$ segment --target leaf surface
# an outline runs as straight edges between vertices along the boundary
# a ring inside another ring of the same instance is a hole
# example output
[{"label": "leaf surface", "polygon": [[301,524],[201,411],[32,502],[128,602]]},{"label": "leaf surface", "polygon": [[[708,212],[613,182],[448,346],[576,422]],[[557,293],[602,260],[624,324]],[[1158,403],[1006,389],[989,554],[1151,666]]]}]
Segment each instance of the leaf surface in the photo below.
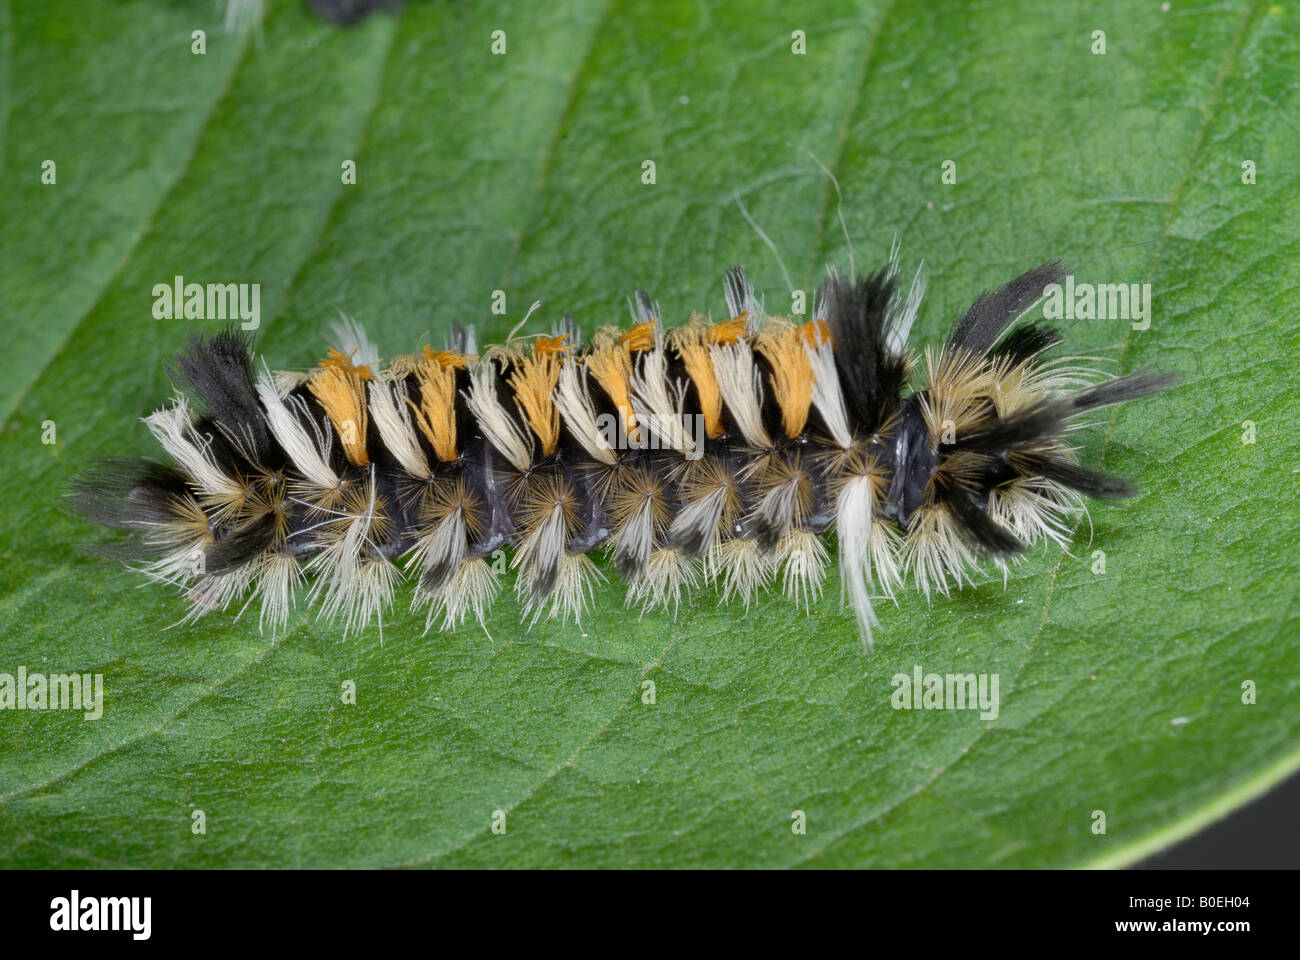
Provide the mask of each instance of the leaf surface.
[{"label": "leaf surface", "polygon": [[[1101,865],[1129,863],[1231,809],[1300,766],[1297,364],[1296,156],[1300,153],[1300,30],[1294,5],[1228,2],[1206,7],[1009,3],[664,4],[417,4],[344,31],[312,20],[298,3],[275,3],[259,33],[225,35],[205,4],[0,2],[0,306],[8,335],[0,364],[0,618],[6,639],[0,672],[103,673],[105,714],[0,710],[0,862],[10,866],[780,866]],[[776,311],[789,305],[782,268],[744,214],[771,237],[794,287],[811,292],[827,263],[849,267],[836,190],[822,166],[836,176],[857,269],[874,267],[899,235],[906,270],[925,258],[931,285],[913,336],[934,344],[975,295],[1054,255],[1069,259],[1080,282],[1151,284],[1150,329],[1111,319],[1075,323],[1068,347],[1124,370],[1152,367],[1184,374],[1168,394],[1102,414],[1081,437],[1086,460],[1140,480],[1138,500],[1094,505],[1071,553],[1036,552],[1010,573],[929,603],[912,591],[881,607],[876,649],[865,655],[833,586],[808,617],[777,595],[744,612],[701,592],[676,618],[629,614],[613,576],[581,629],[549,623],[526,630],[506,589],[488,626],[425,636],[403,590],[384,627],[349,639],[302,607],[277,639],[230,613],[174,628],[186,604],[76,551],[101,534],[63,510],[58,495],[81,464],[98,456],[157,455],[140,418],[169,395],[163,363],[197,322],[154,319],[152,287],[173,280],[261,283],[260,348],[275,367],[313,364],[339,311],[361,320],[387,355],[440,340],[457,317],[498,338],[539,298],[538,331],[568,310],[586,327],[623,320],[634,283],[652,292],[670,323],[722,305],[721,275],[741,262]],[[1001,712],[892,709],[893,676],[924,672],[998,674]],[[207,29],[208,54],[190,54],[191,30]],[[508,317],[488,313],[496,289],[507,293]],[[57,161],[57,184],[41,184],[42,160]],[[506,56],[488,50],[495,29],[507,32]],[[356,161],[356,185],[339,182],[343,161]],[[792,54],[792,31],[805,31],[807,54]]]}]

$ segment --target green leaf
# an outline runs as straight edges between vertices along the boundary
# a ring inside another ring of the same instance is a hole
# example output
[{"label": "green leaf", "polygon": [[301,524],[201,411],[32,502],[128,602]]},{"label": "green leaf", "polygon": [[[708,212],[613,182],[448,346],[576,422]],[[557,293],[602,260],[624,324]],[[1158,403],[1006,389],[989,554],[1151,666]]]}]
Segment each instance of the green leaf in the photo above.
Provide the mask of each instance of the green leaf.
[{"label": "green leaf", "polygon": [[[275,2],[259,30],[226,36],[209,4],[0,2],[0,304],[8,337],[0,358],[1,672],[103,673],[103,718],[67,711],[0,711],[0,862],[8,866],[545,866],[1120,865],[1166,845],[1257,794],[1300,765],[1296,362],[1300,347],[1294,204],[1300,148],[1300,17],[1294,4],[966,3],[569,3],[552,5],[417,3],[345,30],[313,20],[300,2]],[[974,295],[1053,255],[1068,257],[1082,283],[1151,283],[1155,309],[1145,332],[1122,321],[1081,321],[1068,332],[1071,352],[1184,374],[1169,393],[1106,413],[1081,438],[1086,459],[1140,480],[1139,499],[1094,505],[1071,553],[1038,551],[1011,573],[928,603],[912,591],[881,607],[876,649],[865,654],[833,588],[808,617],[777,596],[745,612],[701,593],[676,618],[629,615],[613,578],[581,629],[548,624],[525,630],[508,590],[482,630],[425,635],[403,592],[384,627],[348,639],[303,608],[275,639],[230,612],[176,628],[186,603],[76,550],[104,535],[61,508],[66,479],[93,457],[158,453],[139,420],[168,396],[163,364],[196,323],[153,319],[151,288],[174,278],[262,284],[260,347],[277,367],[309,365],[339,310],[360,319],[389,355],[441,337],[456,317],[500,338],[534,298],[544,301],[538,330],[569,309],[587,326],[621,320],[634,283],[652,291],[669,319],[720,307],[724,268],[742,262],[775,309],[787,304],[782,270],[739,203],[775,243],[795,287],[811,291],[826,263],[849,265],[826,165],[837,176],[857,267],[880,263],[897,233],[907,265],[925,258],[932,282],[914,334],[932,344]],[[998,674],[1001,712],[892,709],[892,676],[924,672]],[[507,292],[509,317],[488,313],[494,289]],[[195,28],[207,29],[207,54],[189,52]],[[57,183],[41,184],[44,160],[57,161]],[[505,56],[489,52],[496,29],[508,36]],[[339,182],[347,159],[357,163],[356,185]],[[792,31],[805,31],[807,54],[792,53]]]}]

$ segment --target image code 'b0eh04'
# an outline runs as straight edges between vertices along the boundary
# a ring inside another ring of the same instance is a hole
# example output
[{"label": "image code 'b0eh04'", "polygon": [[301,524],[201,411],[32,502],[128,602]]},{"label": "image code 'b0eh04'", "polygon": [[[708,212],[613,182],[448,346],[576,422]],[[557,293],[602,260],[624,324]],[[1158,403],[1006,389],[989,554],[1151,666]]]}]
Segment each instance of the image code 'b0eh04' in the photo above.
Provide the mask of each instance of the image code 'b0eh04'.
[{"label": "image code 'b0eh04'", "polygon": [[424,348],[383,361],[361,327],[345,320],[320,366],[306,372],[274,371],[254,360],[252,341],[236,330],[193,337],[169,372],[187,392],[144,420],[173,462],[127,459],[101,461],[74,482],[72,498],[83,515],[131,536],[105,548],[154,581],[180,586],[191,605],[185,619],[257,602],[261,626],[282,630],[302,588],[320,615],[351,632],[383,618],[400,580],[409,579],[426,628],[452,629],[472,614],[481,625],[503,579],[496,552],[508,547],[523,617],[581,618],[603,573],[588,554],[600,547],[627,585],[626,602],[644,609],[675,608],[704,584],[745,605],[770,586],[806,607],[822,593],[830,557],[821,535],[834,529],[842,587],[867,643],[876,622],[871,601],[910,583],[927,595],[965,584],[985,557],[1002,570],[1036,541],[1066,545],[1088,497],[1117,498],[1134,493],[1128,482],[1080,464],[1071,436],[1086,412],[1157,392],[1174,378],[1147,372],[1113,377],[1070,359],[1043,359],[1062,336],[1024,315],[1065,272],[1058,262],[1047,263],[974,300],[941,349],[913,350],[907,340],[926,286],[920,270],[906,292],[899,284],[896,247],[884,269],[857,280],[832,273],[819,290],[808,323],[766,313],[740,268],[725,277],[727,317],[718,323],[696,313],[686,324],[666,329],[651,298],[637,290],[630,328],[601,327],[584,343],[571,315],[551,335],[514,339],[478,352],[473,328],[456,327],[443,350]]}]

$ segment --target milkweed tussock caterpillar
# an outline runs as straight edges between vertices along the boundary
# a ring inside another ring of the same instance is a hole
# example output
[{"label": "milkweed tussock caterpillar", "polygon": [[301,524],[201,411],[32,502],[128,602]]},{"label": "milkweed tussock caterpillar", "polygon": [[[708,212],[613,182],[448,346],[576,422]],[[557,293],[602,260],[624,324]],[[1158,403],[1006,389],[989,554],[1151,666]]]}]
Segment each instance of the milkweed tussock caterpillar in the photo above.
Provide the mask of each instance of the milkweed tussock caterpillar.
[{"label": "milkweed tussock caterpillar", "polygon": [[632,297],[630,327],[602,327],[583,343],[571,315],[549,336],[515,338],[478,352],[472,328],[456,327],[443,350],[424,348],[383,361],[362,330],[349,322],[336,327],[332,349],[313,371],[272,373],[239,331],[194,337],[169,372],[188,392],[144,420],[173,462],[106,461],[77,480],[72,494],[84,515],[132,535],[123,546],[134,568],[153,580],[182,587],[191,603],[186,619],[258,601],[261,627],[282,630],[299,593],[346,633],[383,619],[399,581],[413,581],[412,608],[442,630],[485,617],[503,579],[491,555],[507,546],[524,620],[581,618],[603,573],[589,555],[599,547],[625,582],[628,605],[674,610],[703,584],[746,606],[770,586],[806,608],[822,593],[831,558],[822,534],[834,530],[843,592],[867,643],[875,626],[872,598],[890,598],[908,581],[928,597],[967,583],[984,558],[1002,570],[1037,541],[1067,545],[1085,496],[1115,498],[1134,493],[1128,482],[1080,464],[1072,437],[1087,412],[1154,393],[1172,380],[1149,372],[1112,377],[1075,360],[1042,358],[1062,337],[1025,314],[1065,272],[1051,261],[974,300],[942,347],[915,352],[907,341],[926,286],[921,270],[904,290],[895,247],[885,268],[858,280],[831,273],[818,292],[811,322],[769,315],[738,267],[725,276],[726,317],[717,322],[699,314],[670,330],[644,291]]}]

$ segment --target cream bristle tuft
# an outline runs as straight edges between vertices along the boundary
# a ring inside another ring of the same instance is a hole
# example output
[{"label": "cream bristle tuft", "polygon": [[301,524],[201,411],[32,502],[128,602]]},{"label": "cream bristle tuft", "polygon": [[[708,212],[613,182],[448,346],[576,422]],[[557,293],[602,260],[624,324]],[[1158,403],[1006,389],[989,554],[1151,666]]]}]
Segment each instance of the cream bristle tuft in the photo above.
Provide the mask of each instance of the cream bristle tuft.
[{"label": "cream bristle tuft", "polygon": [[[298,397],[280,398],[268,371],[264,370],[256,382],[257,393],[266,413],[268,424],[277,441],[301,474],[311,483],[323,489],[333,489],[339,487],[340,479],[328,462],[331,435],[323,430],[304,402]],[[312,424],[314,436],[309,434],[297,417],[286,407],[290,402]]]},{"label": "cream bristle tuft", "polygon": [[369,382],[370,412],[385,448],[394,456],[408,474],[418,479],[427,480],[432,475],[428,459],[420,445],[409,410],[408,388],[404,381],[385,382],[379,379]]},{"label": "cream bristle tuft", "polygon": [[821,598],[829,560],[829,554],[820,537],[808,530],[792,530],[782,539],[777,552],[777,564],[781,566],[782,586],[785,596],[809,613],[812,604]]},{"label": "cream bristle tuft", "polygon": [[428,633],[438,618],[443,618],[439,628],[443,632],[458,628],[471,613],[480,627],[487,634],[485,615],[500,589],[500,579],[488,561],[482,558],[473,557],[463,560],[449,581],[431,593],[416,589],[412,604],[412,610],[428,605],[424,634]]},{"label": "cream bristle tuft", "polygon": [[518,423],[502,408],[497,395],[497,375],[494,362],[486,359],[477,365],[470,382],[470,388],[467,398],[469,407],[484,434],[498,451],[520,472],[526,472],[531,464],[535,445]]},{"label": "cream bristle tuft", "polygon": [[719,541],[706,555],[704,566],[706,582],[713,584],[720,583],[723,592],[719,602],[726,603],[733,597],[740,598],[747,612],[760,590],[771,580],[775,570],[775,555],[761,551],[755,540],[732,538]]},{"label": "cream bristle tuft", "polygon": [[643,615],[657,609],[670,610],[676,616],[682,599],[698,587],[701,579],[699,563],[688,558],[680,551],[672,548],[660,548],[652,551],[642,574],[629,582],[625,601],[630,605],[640,604]]},{"label": "cream bristle tuft", "polygon": [[617,455],[598,425],[585,373],[578,361],[568,358],[561,368],[554,401],[571,433],[593,459],[612,466],[617,461]]},{"label": "cream bristle tuft", "polygon": [[214,461],[210,450],[211,438],[200,437],[195,431],[185,397],[177,396],[170,407],[161,408],[143,419],[163,448],[189,476],[202,494],[219,502],[239,503],[247,494],[246,487],[227,475]]}]

